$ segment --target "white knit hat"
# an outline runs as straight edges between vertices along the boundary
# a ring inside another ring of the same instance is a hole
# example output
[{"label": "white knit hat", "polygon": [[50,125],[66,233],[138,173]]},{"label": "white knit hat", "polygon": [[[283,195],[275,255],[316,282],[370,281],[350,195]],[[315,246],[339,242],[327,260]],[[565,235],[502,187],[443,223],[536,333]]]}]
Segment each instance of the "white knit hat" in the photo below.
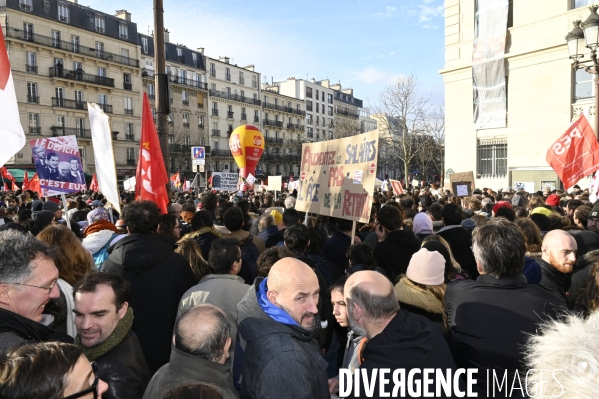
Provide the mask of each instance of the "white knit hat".
[{"label": "white knit hat", "polygon": [[432,252],[425,248],[422,248],[412,256],[406,274],[409,279],[417,283],[425,285],[439,285],[444,283],[444,276],[446,260],[438,251],[432,251]]}]

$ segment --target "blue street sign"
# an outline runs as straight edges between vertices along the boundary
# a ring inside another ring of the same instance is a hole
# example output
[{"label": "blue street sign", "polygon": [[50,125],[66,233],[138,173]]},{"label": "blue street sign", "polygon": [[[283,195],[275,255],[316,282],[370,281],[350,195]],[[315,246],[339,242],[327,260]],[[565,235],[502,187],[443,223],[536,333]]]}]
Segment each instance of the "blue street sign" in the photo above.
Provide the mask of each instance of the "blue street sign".
[{"label": "blue street sign", "polygon": [[192,155],[192,159],[197,160],[204,160],[205,158],[205,148],[203,147],[191,147]]}]

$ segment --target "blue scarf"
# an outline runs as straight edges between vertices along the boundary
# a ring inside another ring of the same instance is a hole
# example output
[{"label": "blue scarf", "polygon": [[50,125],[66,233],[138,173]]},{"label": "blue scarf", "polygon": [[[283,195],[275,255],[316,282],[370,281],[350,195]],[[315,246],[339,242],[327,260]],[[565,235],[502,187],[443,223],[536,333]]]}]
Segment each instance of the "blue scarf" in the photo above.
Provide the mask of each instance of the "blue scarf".
[{"label": "blue scarf", "polygon": [[257,296],[258,303],[262,310],[272,319],[277,322],[288,325],[299,326],[299,324],[286,312],[282,309],[276,306],[269,301],[267,297],[267,278],[264,278],[260,284]]}]

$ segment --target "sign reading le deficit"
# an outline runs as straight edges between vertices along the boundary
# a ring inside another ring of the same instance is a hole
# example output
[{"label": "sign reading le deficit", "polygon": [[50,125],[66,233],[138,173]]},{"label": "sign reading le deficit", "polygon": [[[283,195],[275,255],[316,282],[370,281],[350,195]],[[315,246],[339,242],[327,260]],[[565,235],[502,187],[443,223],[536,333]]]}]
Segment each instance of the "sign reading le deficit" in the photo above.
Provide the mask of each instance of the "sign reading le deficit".
[{"label": "sign reading le deficit", "polygon": [[[368,222],[370,215],[374,190],[376,166],[378,154],[378,136],[376,130],[367,133],[340,139],[314,143],[302,144],[301,178],[299,183],[298,196],[295,208],[300,211],[326,215],[359,222]],[[373,163],[375,165],[374,173],[371,167]]]}]

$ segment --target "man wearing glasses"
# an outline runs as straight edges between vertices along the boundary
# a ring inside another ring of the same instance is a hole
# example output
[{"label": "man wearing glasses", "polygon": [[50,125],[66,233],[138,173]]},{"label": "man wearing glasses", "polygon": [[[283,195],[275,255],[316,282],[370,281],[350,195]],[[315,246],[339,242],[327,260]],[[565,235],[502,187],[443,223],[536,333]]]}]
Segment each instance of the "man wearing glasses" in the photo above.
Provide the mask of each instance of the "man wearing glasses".
[{"label": "man wearing glasses", "polygon": [[53,260],[50,248],[31,235],[25,235],[14,230],[0,231],[0,353],[4,353],[9,348],[26,341],[59,341],[73,343],[72,338],[64,334],[56,332],[41,323],[45,305],[51,300],[60,297],[59,289],[56,284],[59,274]]}]

